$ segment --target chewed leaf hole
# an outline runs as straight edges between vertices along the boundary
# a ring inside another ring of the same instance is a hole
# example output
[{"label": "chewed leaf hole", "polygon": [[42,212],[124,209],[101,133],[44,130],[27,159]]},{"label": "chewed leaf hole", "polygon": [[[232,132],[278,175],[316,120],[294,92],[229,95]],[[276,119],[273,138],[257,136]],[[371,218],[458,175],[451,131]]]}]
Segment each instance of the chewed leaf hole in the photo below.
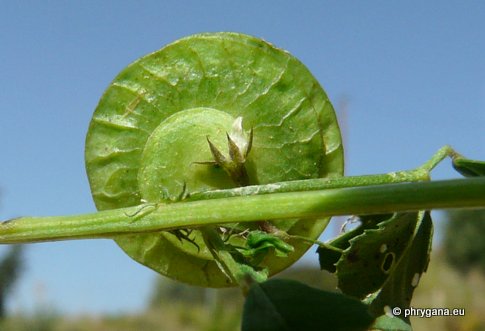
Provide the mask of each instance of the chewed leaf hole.
[{"label": "chewed leaf hole", "polygon": [[354,215],[349,217],[348,217],[342,225],[340,231],[341,233],[348,232],[357,228],[361,226],[362,225],[362,221],[360,218],[360,217]]},{"label": "chewed leaf hole", "polygon": [[395,257],[395,253],[391,252],[387,253],[383,261],[381,266],[381,270],[386,274],[388,274],[390,271],[393,265]]}]

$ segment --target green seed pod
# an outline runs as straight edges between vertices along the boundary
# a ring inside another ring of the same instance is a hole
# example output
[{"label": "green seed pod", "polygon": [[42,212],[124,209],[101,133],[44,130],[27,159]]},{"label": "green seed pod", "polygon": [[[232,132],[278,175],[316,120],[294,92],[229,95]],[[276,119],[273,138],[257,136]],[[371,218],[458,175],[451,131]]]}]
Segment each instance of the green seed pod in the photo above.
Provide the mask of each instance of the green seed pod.
[{"label": "green seed pod", "polygon": [[[341,176],[343,172],[343,153],[339,128],[332,106],[322,88],[304,65],[288,53],[254,37],[235,33],[208,33],[190,36],[177,41],[132,63],[117,76],[104,93],[93,116],[86,139],[86,166],[94,201],[99,210],[133,206],[146,201],[155,203],[176,200],[186,193],[247,185],[264,184],[293,180],[335,176]],[[219,268],[195,229],[194,244],[180,239],[168,232],[117,236],[115,240],[130,257],[162,274],[187,283],[203,286],[220,287],[233,285]],[[328,223],[328,218],[310,221],[287,220],[274,222],[276,227],[289,233],[314,239],[318,237]],[[286,259],[269,254],[262,263],[273,275],[295,262],[309,247],[308,242],[290,242],[296,249]],[[245,240],[240,236],[233,241],[240,244]],[[218,161],[217,151],[222,151]]]}]

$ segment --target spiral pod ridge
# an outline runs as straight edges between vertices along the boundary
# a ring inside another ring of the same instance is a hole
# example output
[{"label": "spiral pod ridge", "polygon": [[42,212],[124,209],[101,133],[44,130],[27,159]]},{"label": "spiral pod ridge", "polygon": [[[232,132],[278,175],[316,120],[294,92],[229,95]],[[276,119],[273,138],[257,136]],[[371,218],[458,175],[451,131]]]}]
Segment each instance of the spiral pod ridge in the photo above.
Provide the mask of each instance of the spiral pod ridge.
[{"label": "spiral pod ridge", "polygon": [[[207,140],[219,151],[227,151],[227,137],[238,120],[244,137],[253,136],[251,149],[244,161],[249,184],[264,184],[292,180],[343,175],[343,154],[340,132],[333,108],[322,88],[304,65],[291,55],[258,38],[236,33],[223,32],[192,35],[181,39],[137,60],[121,71],[104,93],[93,116],[86,139],[86,166],[95,206],[100,210],[139,205],[142,201],[155,202],[178,200],[184,191],[190,192],[233,187],[239,185],[220,166],[208,164],[214,161],[214,154]],[[119,246],[132,258],[162,274],[190,284],[212,287],[221,287],[235,285],[223,274],[194,228],[194,243],[181,240],[169,232],[124,235],[114,238]],[[328,219],[311,220],[283,220],[273,223],[279,228],[289,233],[316,239],[327,225]],[[262,262],[272,275],[293,264],[310,246],[303,242],[292,242],[296,250],[285,259],[270,255]],[[244,240],[236,237],[235,242]]]}]

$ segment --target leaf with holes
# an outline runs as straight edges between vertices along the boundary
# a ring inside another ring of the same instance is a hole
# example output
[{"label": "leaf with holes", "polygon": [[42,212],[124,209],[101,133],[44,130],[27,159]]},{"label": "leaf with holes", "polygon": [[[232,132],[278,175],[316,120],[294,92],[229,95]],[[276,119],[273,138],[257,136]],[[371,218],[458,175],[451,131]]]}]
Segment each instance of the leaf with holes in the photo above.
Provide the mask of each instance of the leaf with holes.
[{"label": "leaf with holes", "polygon": [[344,293],[361,299],[369,294],[379,290],[386,280],[392,273],[407,248],[411,242],[418,219],[416,213],[399,213],[384,221],[379,224],[377,229],[370,229],[366,230],[360,235],[350,240],[350,247],[345,250],[342,256],[336,265],[338,280],[338,286]]},{"label": "leaf with holes", "polygon": [[358,217],[360,224],[358,227],[347,232],[343,232],[342,234],[328,242],[328,246],[321,246],[316,250],[319,255],[319,262],[321,270],[326,270],[334,274],[336,270],[335,264],[341,259],[342,254],[328,247],[329,246],[344,250],[350,247],[350,241],[354,238],[362,234],[366,229],[375,229],[378,223],[390,218],[392,214],[384,214],[380,215],[367,215]]},{"label": "leaf with holes", "polygon": [[370,311],[375,316],[380,316],[373,327],[377,330],[401,330],[406,331],[411,330],[409,317],[405,318],[402,313],[399,317],[392,316],[389,312],[394,307],[399,307],[403,311],[410,306],[412,295],[428,265],[431,248],[433,228],[432,221],[429,212],[419,213],[418,220],[413,237],[403,255],[379,292],[372,296],[372,299],[367,301],[370,305]]}]

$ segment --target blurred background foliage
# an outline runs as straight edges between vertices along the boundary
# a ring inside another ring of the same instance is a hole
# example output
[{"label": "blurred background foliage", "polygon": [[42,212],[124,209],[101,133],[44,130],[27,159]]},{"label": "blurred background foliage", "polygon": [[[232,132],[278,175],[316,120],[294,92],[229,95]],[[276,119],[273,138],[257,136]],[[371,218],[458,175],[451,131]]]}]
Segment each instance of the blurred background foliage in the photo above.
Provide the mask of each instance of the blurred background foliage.
[{"label": "blurred background foliage", "polygon": [[443,245],[447,261],[458,270],[465,274],[478,270],[485,274],[485,209],[479,209],[471,210],[463,209],[461,210],[451,210],[446,213],[447,223]]},{"label": "blurred background foliage", "polygon": [[19,245],[12,245],[4,256],[0,261],[0,320],[4,318],[6,313],[6,301],[11,293],[13,289],[15,284],[19,278],[22,270],[22,252],[23,246]]},{"label": "blurred background foliage", "polygon": [[[12,313],[0,322],[0,330],[21,331],[125,331],[131,330],[148,331],[156,330],[205,331],[226,331],[239,330],[240,326],[243,301],[243,297],[238,289],[226,289],[218,290],[189,286],[160,276],[155,279],[152,294],[148,301],[144,310],[133,314],[128,314],[63,316],[50,306],[41,306],[34,314]],[[478,238],[485,235],[483,225],[474,224],[475,231],[464,230],[472,223],[483,223],[483,211],[469,213],[482,216],[463,222],[457,220],[465,220],[462,212],[451,211],[447,214],[446,235],[442,244],[434,250],[428,270],[422,279],[413,298],[413,306],[417,308],[464,308],[466,316],[462,317],[443,317],[421,318],[415,317],[411,320],[415,330],[485,331],[485,273],[481,259],[466,258],[473,255],[467,249],[463,249],[462,261],[458,255],[461,249],[450,252],[450,239],[457,246],[459,241],[464,247],[470,246],[472,250],[477,248],[470,243],[474,240],[476,246],[480,245]],[[337,282],[334,276],[313,266],[298,264],[276,277],[298,280],[312,286],[331,291],[335,290]],[[464,234],[457,232],[456,228],[455,221],[463,225]],[[461,260],[458,265],[454,259]]]},{"label": "blurred background foliage", "polygon": [[[47,307],[39,307],[38,311],[32,314],[12,313],[0,323],[0,330],[19,331],[124,331],[130,330],[145,331],[159,330],[202,331],[226,331],[239,330],[241,321],[243,297],[239,289],[235,288],[217,290],[191,286],[176,282],[161,276],[156,278],[151,296],[144,311],[134,314],[121,313],[117,315],[87,316],[63,316],[54,310]],[[316,267],[302,265],[285,271],[280,277],[293,279],[301,281],[312,286],[328,290],[336,290],[336,280],[330,273],[322,272]]]}]

